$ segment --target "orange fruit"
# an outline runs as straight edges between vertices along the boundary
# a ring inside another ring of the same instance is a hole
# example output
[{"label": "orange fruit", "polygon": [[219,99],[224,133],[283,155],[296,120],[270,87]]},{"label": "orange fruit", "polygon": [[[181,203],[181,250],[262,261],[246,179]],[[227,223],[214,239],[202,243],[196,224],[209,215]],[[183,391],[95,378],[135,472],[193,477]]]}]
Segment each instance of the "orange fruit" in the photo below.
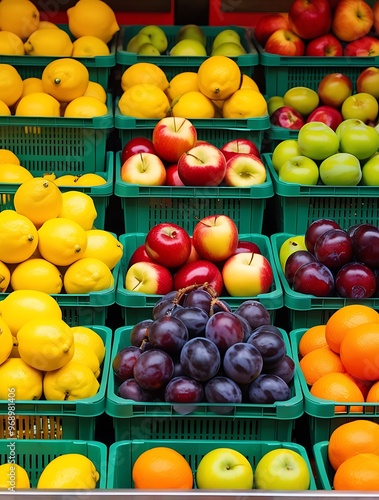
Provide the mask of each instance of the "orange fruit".
[{"label": "orange fruit", "polygon": [[320,325],[316,325],[312,327],[305,331],[299,342],[298,348],[300,356],[303,357],[309,352],[315,349],[323,347],[328,347],[325,334],[326,327],[324,323]]},{"label": "orange fruit", "polygon": [[[363,395],[358,386],[348,374],[344,373],[327,373],[319,378],[312,386],[310,389],[310,393],[315,397],[340,403],[355,403],[364,402]],[[363,407],[359,405],[353,405],[349,408],[351,412],[362,412]],[[336,405],[335,412],[338,413],[346,412],[346,405]]]},{"label": "orange fruit", "polygon": [[362,453],[351,457],[344,461],[337,470],[334,477],[333,484],[334,490],[345,490],[368,491],[378,491],[379,485],[379,456],[371,453]]},{"label": "orange fruit", "polygon": [[138,457],[133,466],[132,473],[135,488],[140,489],[192,489],[193,485],[193,474],[190,465],[182,455],[173,449],[164,446],[155,447],[145,451]]},{"label": "orange fruit", "polygon": [[368,323],[357,326],[347,331],[340,345],[340,354],[341,360],[345,367],[347,372],[351,375],[362,380],[368,380],[375,381],[379,380],[379,322],[377,323]]},{"label": "orange fruit", "polygon": [[338,427],[331,433],[328,446],[328,456],[330,463],[335,471],[347,459],[360,453],[373,453],[379,456],[379,424],[370,420],[362,419],[357,419],[343,424]]},{"label": "orange fruit", "polygon": [[330,348],[339,354],[341,341],[348,330],[362,324],[379,322],[379,313],[370,307],[365,305],[355,304],[351,304],[343,307],[333,313],[327,321],[325,333],[327,342]]},{"label": "orange fruit", "polygon": [[[379,403],[379,381],[378,381],[374,383],[373,383],[368,391],[367,395],[366,396],[366,402],[374,402]],[[373,412],[375,407],[366,407],[366,411],[371,411]],[[378,409],[378,407],[375,408]]]},{"label": "orange fruit", "polygon": [[306,381],[308,385],[312,385],[322,376],[327,373],[342,373],[346,371],[338,354],[337,354],[328,347],[321,347],[313,350],[308,353],[300,360],[299,365]]}]

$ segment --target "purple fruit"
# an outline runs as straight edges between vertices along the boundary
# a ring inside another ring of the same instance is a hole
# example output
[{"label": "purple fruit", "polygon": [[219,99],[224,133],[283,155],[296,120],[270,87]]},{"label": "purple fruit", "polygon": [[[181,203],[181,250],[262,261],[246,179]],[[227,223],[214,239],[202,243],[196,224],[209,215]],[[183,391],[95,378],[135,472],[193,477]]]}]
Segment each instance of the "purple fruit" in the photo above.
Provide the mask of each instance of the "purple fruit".
[{"label": "purple fruit", "polygon": [[306,263],[310,262],[314,262],[316,259],[314,255],[310,252],[306,250],[299,250],[291,254],[290,254],[286,261],[285,265],[284,274],[287,281],[292,286],[294,275],[299,267]]},{"label": "purple fruit", "polygon": [[308,251],[314,254],[314,246],[319,236],[321,235],[330,229],[342,229],[337,222],[331,219],[326,218],[322,218],[316,220],[309,224],[304,236],[305,240],[305,244]]},{"label": "purple fruit", "polygon": [[229,405],[213,407],[210,409],[213,411],[220,414],[226,414],[233,411],[233,405],[242,402],[242,391],[238,384],[229,378],[222,376],[216,376],[207,382],[205,386],[205,398],[208,403],[228,403]]},{"label": "purple fruit", "polygon": [[216,345],[209,339],[201,337],[199,337],[188,340],[180,352],[180,362],[185,373],[189,376],[200,382],[204,382],[210,379],[216,375],[221,365],[221,360],[220,353]]},{"label": "purple fruit", "polygon": [[330,269],[338,269],[353,259],[353,245],[350,237],[348,233],[341,229],[331,229],[320,235],[314,246],[314,254],[318,261],[325,265]]},{"label": "purple fruit", "polygon": [[364,264],[356,262],[349,262],[339,270],[335,278],[335,286],[337,294],[342,297],[347,298],[359,299],[372,297],[375,293],[376,289],[376,278],[374,272],[369,267]]},{"label": "purple fruit", "polygon": [[171,315],[179,319],[186,325],[188,332],[189,338],[199,337],[205,335],[205,326],[209,319],[208,314],[203,310],[197,307],[183,307],[175,310]]},{"label": "purple fruit", "polygon": [[250,385],[248,391],[250,402],[256,404],[272,404],[278,401],[285,401],[290,399],[291,395],[290,389],[287,383],[277,375],[267,374],[262,374],[254,380]]},{"label": "purple fruit", "polygon": [[287,384],[291,383],[294,377],[295,371],[295,364],[292,358],[286,354],[279,363],[273,368],[264,372],[268,374],[276,375],[283,379]]},{"label": "purple fruit", "polygon": [[235,313],[240,316],[244,317],[249,323],[252,329],[254,329],[261,325],[270,325],[271,321],[270,315],[267,309],[258,300],[249,299],[240,304],[240,306],[236,309]]},{"label": "purple fruit", "polygon": [[330,269],[318,261],[305,264],[299,268],[295,274],[293,282],[293,290],[297,292],[322,297],[331,296],[334,291],[334,277]]},{"label": "purple fruit", "polygon": [[139,347],[134,346],[130,346],[121,349],[116,355],[113,360],[112,365],[113,370],[115,375],[119,380],[123,381],[133,377],[133,371],[135,363],[138,358],[142,353]]},{"label": "purple fruit", "polygon": [[151,346],[161,349],[171,354],[179,352],[188,339],[189,337],[187,327],[181,320],[174,316],[163,316],[153,321],[150,325],[148,331],[148,339]]},{"label": "purple fruit", "polygon": [[167,385],[165,389],[164,397],[166,402],[173,403],[196,403],[202,401],[204,394],[204,390],[202,385],[197,381],[189,377],[185,376],[179,376],[173,378]]},{"label": "purple fruit", "polygon": [[271,332],[266,332],[263,331],[259,332],[253,332],[246,342],[254,346],[258,349],[262,356],[263,361],[263,365],[262,370],[265,371],[272,368],[278,364],[282,359],[286,353],[286,346],[282,336],[280,336],[275,333]]},{"label": "purple fruit", "polygon": [[226,376],[230,378],[239,384],[246,384],[252,382],[261,372],[263,365],[262,355],[256,347],[247,343],[238,343],[231,346],[225,353],[223,361],[223,366]]},{"label": "purple fruit", "polygon": [[152,393],[147,390],[142,388],[136,381],[134,378],[129,378],[123,382],[119,387],[117,393],[118,396],[124,399],[129,399],[138,402],[152,402],[154,398]]},{"label": "purple fruit", "polygon": [[357,261],[361,262],[372,268],[379,267],[379,228],[371,224],[361,224],[354,232],[352,239],[354,253]]},{"label": "purple fruit", "polygon": [[234,314],[232,312],[220,311],[209,318],[205,328],[205,337],[212,341],[217,346],[221,353],[223,353],[232,345],[239,342],[243,342],[244,338],[244,330],[240,319]]},{"label": "purple fruit", "polygon": [[164,388],[173,376],[174,370],[174,363],[170,355],[165,351],[155,348],[153,348],[142,353],[137,360],[133,370],[134,378],[141,387],[147,390],[158,390]]},{"label": "purple fruit", "polygon": [[143,341],[147,340],[147,334],[148,328],[153,321],[152,319],[145,319],[134,325],[130,333],[130,342],[132,346],[140,347],[143,342]]}]

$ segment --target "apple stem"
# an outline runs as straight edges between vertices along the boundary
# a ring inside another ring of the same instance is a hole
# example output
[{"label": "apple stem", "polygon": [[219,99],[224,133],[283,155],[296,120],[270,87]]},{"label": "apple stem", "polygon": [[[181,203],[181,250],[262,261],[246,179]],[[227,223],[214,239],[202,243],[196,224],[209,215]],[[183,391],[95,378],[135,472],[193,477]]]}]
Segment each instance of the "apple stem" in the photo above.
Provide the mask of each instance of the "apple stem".
[{"label": "apple stem", "polygon": [[189,152],[185,153],[189,156],[193,157],[194,158],[198,161],[204,164],[205,163],[202,159],[195,155],[191,153],[187,153]]},{"label": "apple stem", "polygon": [[197,216],[195,216],[195,220],[197,220],[202,224],[208,227],[212,227],[216,225],[216,221],[218,217],[218,215],[215,215],[214,218],[214,224],[212,225],[213,224],[208,224],[206,223]]}]

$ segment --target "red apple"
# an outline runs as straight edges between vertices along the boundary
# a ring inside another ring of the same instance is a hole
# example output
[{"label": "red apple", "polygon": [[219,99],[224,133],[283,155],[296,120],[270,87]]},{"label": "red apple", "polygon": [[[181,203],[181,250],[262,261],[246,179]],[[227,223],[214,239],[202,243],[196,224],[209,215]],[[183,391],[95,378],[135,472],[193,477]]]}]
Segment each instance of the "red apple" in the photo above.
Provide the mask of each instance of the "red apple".
[{"label": "red apple", "polygon": [[306,121],[307,123],[313,121],[320,122],[324,123],[334,130],[336,130],[338,126],[343,120],[341,112],[337,109],[331,106],[321,105],[314,110],[308,117]]},{"label": "red apple", "polygon": [[328,33],[332,24],[332,10],[328,0],[293,0],[289,7],[288,16],[290,27],[297,35],[306,40],[312,39]]},{"label": "red apple", "polygon": [[321,79],[318,85],[317,92],[322,103],[322,104],[338,108],[340,108],[345,99],[352,94],[353,86],[350,77],[342,73],[328,73]]},{"label": "red apple", "polygon": [[173,164],[166,167],[166,178],[165,185],[168,186],[184,186],[184,185],[179,176],[177,163]]},{"label": "red apple", "polygon": [[150,153],[137,153],[127,159],[121,166],[121,178],[124,182],[133,184],[153,186],[160,186],[165,184],[166,176],[166,169],[161,159],[156,154]]},{"label": "red apple", "polygon": [[211,215],[201,219],[195,226],[193,232],[193,243],[197,252],[201,258],[206,259],[212,262],[222,262],[234,253],[238,244],[238,229],[234,221],[229,216],[223,215]]},{"label": "red apple", "polygon": [[270,14],[266,14],[260,17],[257,22],[254,31],[255,39],[263,48],[270,35],[279,29],[289,29],[288,13],[272,13]]},{"label": "red apple", "polygon": [[374,21],[372,29],[372,31],[377,37],[379,34],[379,0],[376,0],[372,6],[372,8],[374,16]]},{"label": "red apple", "polygon": [[183,227],[172,223],[160,223],[153,226],[146,235],[145,244],[146,252],[153,261],[168,268],[177,268],[186,262],[191,252],[191,240],[189,235]]},{"label": "red apple", "polygon": [[218,186],[222,181],[225,175],[226,169],[226,160],[220,149],[209,143],[207,144],[201,144],[190,149],[179,158],[178,165],[178,174],[185,186]]},{"label": "red apple", "polygon": [[190,237],[191,241],[191,251],[189,256],[185,264],[199,260],[201,260],[201,259],[195,248],[194,244],[193,243],[193,237]]},{"label": "red apple", "polygon": [[156,154],[154,146],[151,140],[144,137],[134,137],[127,142],[124,146],[121,153],[121,161],[122,165],[130,156],[132,156],[137,153],[147,152],[149,153]]},{"label": "red apple", "polygon": [[197,260],[183,265],[174,275],[174,283],[173,288],[177,290],[184,288],[190,285],[207,283],[215,290],[218,295],[221,295],[223,288],[223,282],[221,272],[215,264],[206,260]]},{"label": "red apple", "polygon": [[238,139],[234,139],[229,141],[223,145],[220,149],[224,155],[227,162],[233,155],[241,153],[248,154],[252,154],[260,158],[260,152],[258,146],[253,142],[248,139],[240,138]]},{"label": "red apple", "polygon": [[330,57],[343,56],[343,48],[341,43],[331,32],[310,40],[306,47],[305,54],[307,56],[313,56]]},{"label": "red apple", "polygon": [[240,253],[261,253],[261,251],[259,247],[256,243],[249,241],[245,241],[239,240],[238,243],[237,248],[233,255]]},{"label": "red apple", "polygon": [[268,39],[263,49],[268,53],[277,54],[287,56],[300,56],[304,55],[305,51],[305,45],[303,40],[291,30],[279,29],[272,34]]},{"label": "red apple", "polygon": [[153,261],[149,256],[146,251],[145,244],[141,244],[143,245],[138,246],[131,256],[128,264],[128,268],[137,262],[153,262]]},{"label": "red apple", "polygon": [[228,186],[241,187],[249,187],[262,184],[266,181],[267,175],[266,169],[261,159],[253,154],[247,154],[241,153],[233,156],[227,161],[224,181]]},{"label": "red apple", "polygon": [[147,294],[153,294],[164,295],[173,290],[173,277],[170,271],[165,267],[159,264],[152,262],[138,262],[134,264],[127,270],[125,278],[125,289],[132,292],[137,292]]},{"label": "red apple", "polygon": [[371,66],[372,67],[365,68],[358,76],[356,80],[356,89],[358,93],[365,92],[363,93],[368,93],[372,95],[378,99],[379,97],[379,68]]},{"label": "red apple", "polygon": [[295,130],[299,130],[305,123],[305,118],[298,111],[293,108],[289,106],[282,106],[273,112],[270,117],[270,121],[273,125]]},{"label": "red apple", "polygon": [[172,163],[177,162],[182,154],[190,149],[196,144],[197,136],[197,132],[192,122],[185,118],[177,117],[165,117],[158,121],[153,130],[152,139],[157,154],[161,159]]},{"label": "red apple", "polygon": [[374,23],[374,13],[372,8],[365,0],[340,0],[336,6],[333,13],[332,30],[338,39],[345,42],[350,42],[361,38],[369,33]]},{"label": "red apple", "polygon": [[345,45],[343,55],[349,57],[356,57],[379,56],[379,39],[372,36],[366,35],[359,39],[348,43]]}]

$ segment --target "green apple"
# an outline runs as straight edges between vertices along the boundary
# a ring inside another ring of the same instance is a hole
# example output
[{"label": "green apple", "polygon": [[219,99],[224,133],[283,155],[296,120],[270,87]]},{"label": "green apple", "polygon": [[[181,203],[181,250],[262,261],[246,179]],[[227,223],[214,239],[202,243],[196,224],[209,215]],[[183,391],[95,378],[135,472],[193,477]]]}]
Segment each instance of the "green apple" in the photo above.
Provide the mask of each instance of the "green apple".
[{"label": "green apple", "polygon": [[189,39],[199,41],[205,48],[206,44],[206,35],[203,29],[199,26],[195,24],[189,24],[182,26],[179,30],[177,36],[177,41],[179,41],[185,39]]},{"label": "green apple", "polygon": [[159,56],[160,54],[159,50],[151,43],[144,43],[139,49],[137,53],[139,55]]},{"label": "green apple", "polygon": [[354,118],[359,119],[366,123],[370,122],[375,121],[378,115],[379,107],[377,99],[372,95],[367,93],[361,92],[352,95],[346,98],[342,104],[341,108],[341,112],[344,119]]},{"label": "green apple", "polygon": [[292,158],[283,163],[278,172],[279,180],[290,183],[294,183],[302,185],[317,185],[319,178],[319,168],[316,162],[307,156],[300,155]]},{"label": "green apple", "polygon": [[323,122],[309,122],[302,126],[298,134],[298,138],[297,138],[301,154],[315,160],[322,160],[338,152],[339,148],[339,140],[335,131]]},{"label": "green apple", "polygon": [[319,167],[320,178],[324,185],[343,186],[354,186],[358,185],[362,177],[361,165],[359,159],[355,156],[349,153],[344,153],[340,152],[329,157],[322,161]]},{"label": "green apple", "polygon": [[341,139],[341,136],[344,131],[347,127],[361,125],[365,125],[364,121],[357,119],[353,118],[351,119],[347,119],[342,121],[337,127],[335,131],[339,140]]},{"label": "green apple", "polygon": [[255,469],[255,488],[266,490],[308,490],[310,485],[310,473],[308,464],[301,454],[293,450],[286,448],[280,448],[267,452],[258,462]]},{"label": "green apple", "polygon": [[218,55],[223,55],[227,57],[234,57],[246,54],[246,51],[241,44],[233,42],[226,42],[217,46],[216,48],[212,49],[211,56]]},{"label": "green apple", "polygon": [[156,47],[160,54],[164,53],[168,46],[168,40],[166,35],[162,28],[158,26],[154,25],[148,25],[140,29],[139,33],[145,34],[149,37],[149,41]]},{"label": "green apple", "polygon": [[279,251],[279,259],[282,270],[284,271],[286,262],[288,257],[293,253],[300,250],[307,250],[305,243],[305,235],[296,235],[288,238],[281,244]]},{"label": "green apple", "polygon": [[291,159],[296,156],[300,156],[301,152],[298,143],[297,139],[286,139],[277,144],[274,149],[272,155],[272,163],[274,168],[278,173],[281,166],[287,161]]},{"label": "green apple", "polygon": [[183,39],[175,44],[170,51],[170,56],[208,56],[205,48],[199,41],[187,39]]},{"label": "green apple", "polygon": [[314,90],[310,88],[302,86],[297,86],[289,89],[283,96],[284,104],[291,107],[295,109],[305,117],[309,115],[319,104],[319,98],[318,93]]},{"label": "green apple", "polygon": [[126,51],[135,53],[139,53],[138,52],[141,46],[147,43],[150,43],[150,39],[148,35],[143,33],[139,33],[135,35],[128,41],[126,48]]},{"label": "green apple", "polygon": [[268,110],[269,115],[270,115],[277,109],[284,106],[284,100],[282,96],[273,96],[269,98],[267,102]]},{"label": "green apple", "polygon": [[230,43],[228,42],[236,43],[241,45],[241,41],[239,33],[233,29],[225,29],[221,31],[220,31],[213,40],[212,46],[212,50],[216,49],[218,46],[224,43]]},{"label": "green apple", "polygon": [[368,186],[379,186],[379,153],[376,153],[369,159],[365,162],[362,168],[362,184]]},{"label": "green apple", "polygon": [[204,455],[200,461],[196,473],[196,480],[197,488],[202,489],[219,489],[223,490],[238,489],[251,490],[253,486],[253,470],[251,465],[247,458],[235,449],[223,447],[219,447],[212,450]]},{"label": "green apple", "polygon": [[352,125],[345,128],[340,134],[340,146],[339,148],[341,152],[350,153],[356,156],[360,161],[368,158],[378,151],[379,145],[379,132],[373,127],[363,123],[358,125]]}]

